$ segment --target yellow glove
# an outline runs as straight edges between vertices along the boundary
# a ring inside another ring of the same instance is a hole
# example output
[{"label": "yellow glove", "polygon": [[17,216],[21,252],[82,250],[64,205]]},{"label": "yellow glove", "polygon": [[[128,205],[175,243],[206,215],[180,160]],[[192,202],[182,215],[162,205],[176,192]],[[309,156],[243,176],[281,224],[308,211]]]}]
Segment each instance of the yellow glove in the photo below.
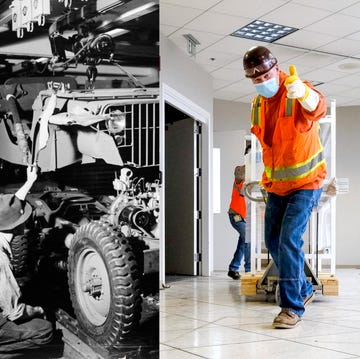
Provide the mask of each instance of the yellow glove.
[{"label": "yellow glove", "polygon": [[300,80],[295,66],[290,64],[289,70],[290,76],[287,77],[284,84],[287,90],[287,97],[293,99],[297,99],[304,108],[309,111],[314,111],[317,106],[319,101],[319,97],[317,93],[306,85]]},{"label": "yellow glove", "polygon": [[304,97],[307,91],[306,90],[310,91],[309,90],[309,88],[299,79],[296,68],[294,65],[290,65],[289,70],[290,75],[285,81],[285,86],[287,90],[287,97],[293,99],[300,99]]}]

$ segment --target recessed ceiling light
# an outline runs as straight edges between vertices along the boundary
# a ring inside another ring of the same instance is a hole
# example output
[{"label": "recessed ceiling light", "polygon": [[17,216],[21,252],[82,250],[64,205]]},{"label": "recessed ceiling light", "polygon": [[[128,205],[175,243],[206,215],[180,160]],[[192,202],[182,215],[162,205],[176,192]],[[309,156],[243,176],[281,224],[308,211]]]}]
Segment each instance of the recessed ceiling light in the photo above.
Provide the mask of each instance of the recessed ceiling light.
[{"label": "recessed ceiling light", "polygon": [[297,28],[268,22],[259,20],[256,20],[237,30],[230,35],[232,36],[260,41],[271,43],[298,30]]}]

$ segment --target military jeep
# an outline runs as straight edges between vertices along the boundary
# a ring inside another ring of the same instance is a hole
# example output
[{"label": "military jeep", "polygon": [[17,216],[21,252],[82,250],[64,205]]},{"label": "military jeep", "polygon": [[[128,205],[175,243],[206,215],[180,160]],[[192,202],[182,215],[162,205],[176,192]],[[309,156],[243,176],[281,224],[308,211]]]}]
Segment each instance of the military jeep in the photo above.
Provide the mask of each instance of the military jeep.
[{"label": "military jeep", "polygon": [[[14,272],[26,290],[26,284],[30,282],[32,292],[36,291],[51,317],[58,307],[62,307],[76,319],[82,331],[107,348],[114,347],[136,330],[141,319],[142,302],[149,301],[158,307],[159,219],[159,197],[160,187],[159,156],[159,94],[157,88],[92,89],[83,91],[74,88],[72,78],[50,79],[11,79],[0,87],[0,156],[6,176],[13,170],[18,174],[29,164],[39,167],[39,178],[27,198],[33,209],[33,213],[26,226],[25,235],[20,234],[15,237],[12,244]],[[17,185],[11,186],[8,180],[2,183],[4,192],[14,192]]]}]

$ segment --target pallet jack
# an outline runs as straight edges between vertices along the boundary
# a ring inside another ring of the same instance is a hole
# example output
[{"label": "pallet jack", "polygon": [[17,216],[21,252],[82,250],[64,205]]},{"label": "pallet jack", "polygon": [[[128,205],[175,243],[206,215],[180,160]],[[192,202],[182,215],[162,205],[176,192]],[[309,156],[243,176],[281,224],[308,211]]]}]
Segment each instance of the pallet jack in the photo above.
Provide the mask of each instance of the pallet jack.
[{"label": "pallet jack", "polygon": [[[241,276],[241,294],[248,296],[254,296],[261,293],[264,293],[268,295],[274,294],[276,303],[279,303],[279,286],[278,282],[279,278],[279,273],[277,268],[275,262],[271,259],[265,270],[257,272],[254,274],[250,272]],[[319,292],[320,290],[323,296],[338,296],[338,280],[333,274],[315,274],[307,260],[304,261],[304,270],[308,280],[312,283],[314,292]]]}]

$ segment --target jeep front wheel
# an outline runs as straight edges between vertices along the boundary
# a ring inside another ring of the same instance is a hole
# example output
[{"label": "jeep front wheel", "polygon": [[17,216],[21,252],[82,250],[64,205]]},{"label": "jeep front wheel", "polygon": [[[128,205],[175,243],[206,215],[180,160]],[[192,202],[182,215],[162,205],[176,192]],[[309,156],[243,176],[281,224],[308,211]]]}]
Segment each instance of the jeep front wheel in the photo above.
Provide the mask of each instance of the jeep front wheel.
[{"label": "jeep front wheel", "polygon": [[97,221],[83,225],[76,231],[69,251],[68,270],[70,295],[75,314],[81,328],[90,336],[99,343],[107,347],[111,347],[124,338],[138,325],[141,314],[140,273],[136,259],[126,238],[115,232],[108,224]]}]

